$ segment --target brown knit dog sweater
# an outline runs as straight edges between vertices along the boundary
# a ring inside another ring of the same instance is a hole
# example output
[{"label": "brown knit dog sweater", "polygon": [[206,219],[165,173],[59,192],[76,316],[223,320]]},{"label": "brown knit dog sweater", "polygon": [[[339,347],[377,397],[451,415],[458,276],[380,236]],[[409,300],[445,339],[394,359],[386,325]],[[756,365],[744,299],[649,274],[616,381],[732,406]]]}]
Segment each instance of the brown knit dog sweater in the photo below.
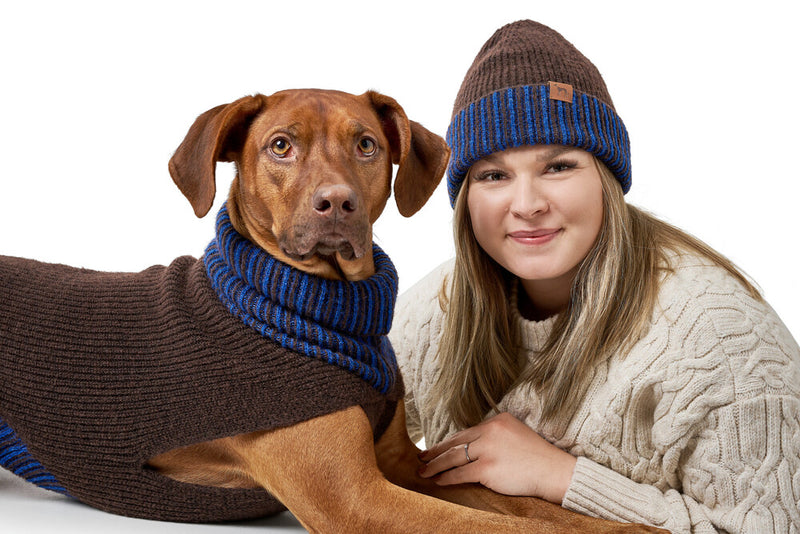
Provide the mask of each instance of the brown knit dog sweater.
[{"label": "brown knit dog sweater", "polygon": [[283,427],[359,404],[366,412],[378,438],[389,424],[403,389],[398,375],[385,395],[352,370],[287,349],[264,336],[232,314],[212,286],[204,261],[182,256],[167,267],[157,266],[136,274],[106,273],[0,256],[0,415],[34,457],[70,495],[96,508],[123,515],[170,521],[203,522],[259,517],[286,509],[265,491],[206,487],[177,482],[145,467],[149,458],[178,447],[253,431]]}]

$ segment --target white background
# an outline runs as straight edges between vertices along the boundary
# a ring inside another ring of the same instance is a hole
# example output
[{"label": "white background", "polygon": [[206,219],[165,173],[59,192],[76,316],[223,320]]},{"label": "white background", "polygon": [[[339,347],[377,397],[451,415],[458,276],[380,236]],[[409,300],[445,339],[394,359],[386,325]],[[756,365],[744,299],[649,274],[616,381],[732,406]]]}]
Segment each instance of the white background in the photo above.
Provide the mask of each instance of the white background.
[{"label": "white background", "polygon": [[[167,174],[167,162],[197,114],[247,94],[299,87],[321,87],[359,93],[372,88],[396,98],[410,116],[441,136],[445,133],[459,83],[481,45],[502,24],[528,17],[558,29],[599,67],[632,140],[633,184],[628,200],[697,235],[728,256],[754,278],[796,338],[800,334],[798,218],[800,120],[797,19],[790,2],[634,1],[433,1],[371,2],[235,1],[40,2],[3,2],[0,22],[0,253],[105,270],[134,271],[184,254],[201,255],[212,234],[213,216],[198,220]],[[451,255],[451,212],[443,183],[419,215],[403,220],[392,204],[375,228],[376,239],[398,265],[402,291]],[[19,493],[17,484],[0,475],[0,517],[5,525],[26,525],[27,531],[102,532],[113,520],[115,532],[136,532],[142,524],[42,497],[38,492]],[[230,164],[219,164],[216,212],[232,178]],[[234,528],[268,527],[270,523],[248,523]],[[166,531],[183,532],[178,525],[157,525]]]}]

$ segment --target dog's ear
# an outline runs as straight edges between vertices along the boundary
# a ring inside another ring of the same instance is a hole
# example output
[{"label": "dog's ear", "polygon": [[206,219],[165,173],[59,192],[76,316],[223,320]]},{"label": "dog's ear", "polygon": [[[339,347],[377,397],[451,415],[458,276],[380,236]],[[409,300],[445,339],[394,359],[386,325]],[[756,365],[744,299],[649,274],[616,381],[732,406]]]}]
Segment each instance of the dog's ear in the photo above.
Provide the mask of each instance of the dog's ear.
[{"label": "dog's ear", "polygon": [[443,138],[431,132],[418,123],[409,120],[400,105],[393,98],[372,91],[366,93],[381,120],[384,133],[389,141],[392,153],[392,162],[399,165],[394,184],[394,195],[400,213],[405,217],[409,217],[418,211],[431,196],[444,174],[449,156],[449,150]]},{"label": "dog's ear", "polygon": [[212,207],[216,191],[215,178],[216,162],[221,161],[235,161],[242,148],[251,121],[266,105],[266,97],[259,94],[244,97],[233,102],[210,109],[197,118],[173,156],[169,163],[169,171],[174,182],[191,203],[197,217],[204,217]]}]

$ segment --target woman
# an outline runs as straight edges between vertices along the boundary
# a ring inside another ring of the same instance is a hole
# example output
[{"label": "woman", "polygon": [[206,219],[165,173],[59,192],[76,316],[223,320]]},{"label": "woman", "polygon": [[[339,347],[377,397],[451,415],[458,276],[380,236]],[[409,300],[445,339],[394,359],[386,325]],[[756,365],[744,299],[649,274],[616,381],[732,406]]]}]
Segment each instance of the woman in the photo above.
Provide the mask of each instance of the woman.
[{"label": "woman", "polygon": [[731,262],[693,237],[626,203],[623,196],[631,186],[628,136],[596,67],[559,34],[536,22],[522,21],[502,27],[482,48],[461,85],[447,137],[452,151],[447,184],[453,209],[457,258],[436,270],[399,298],[391,337],[404,375],[409,432],[414,440],[424,437],[428,445],[420,475],[444,484],[479,482],[500,493],[539,496],[576,511],[610,519],[646,523],[676,532],[800,532],[800,347],[756,289]]}]

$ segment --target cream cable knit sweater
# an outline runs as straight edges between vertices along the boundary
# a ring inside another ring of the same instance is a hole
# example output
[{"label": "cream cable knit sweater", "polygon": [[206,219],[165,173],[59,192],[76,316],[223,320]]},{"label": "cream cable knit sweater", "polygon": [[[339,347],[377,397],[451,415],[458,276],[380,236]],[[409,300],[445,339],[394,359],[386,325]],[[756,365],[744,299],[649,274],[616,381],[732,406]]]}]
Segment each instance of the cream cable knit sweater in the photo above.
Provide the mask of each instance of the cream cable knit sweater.
[{"label": "cream cable knit sweater", "polygon": [[[554,425],[540,425],[537,395],[520,387],[508,393],[498,405],[535,429],[548,440],[579,458],[563,507],[609,519],[652,524],[675,532],[800,533],[800,348],[770,306],[756,301],[727,273],[692,256],[678,257],[675,274],[665,276],[649,330],[627,354],[618,355],[597,369],[583,403],[570,420]],[[405,382],[409,432],[414,440],[424,437],[431,445],[457,430],[440,405],[431,407],[430,394],[437,372],[436,353],[444,318],[437,295],[453,263],[443,264],[399,298],[391,336]],[[554,321],[530,322],[516,314],[524,338],[520,358],[533,359],[546,339]]]}]

